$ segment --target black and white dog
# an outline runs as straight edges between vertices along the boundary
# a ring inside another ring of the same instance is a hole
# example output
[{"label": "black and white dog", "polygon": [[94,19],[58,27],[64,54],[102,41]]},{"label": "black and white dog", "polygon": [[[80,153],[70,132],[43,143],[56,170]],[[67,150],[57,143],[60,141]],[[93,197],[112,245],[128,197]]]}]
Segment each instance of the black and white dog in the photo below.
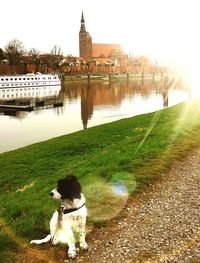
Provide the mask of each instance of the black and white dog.
[{"label": "black and white dog", "polygon": [[34,244],[40,244],[45,243],[51,240],[54,245],[58,244],[61,240],[61,237],[64,237],[65,241],[68,245],[68,257],[73,259],[77,256],[76,251],[75,242],[74,231],[78,233],[79,237],[80,248],[83,250],[87,250],[88,246],[85,240],[85,231],[87,211],[85,204],[85,198],[81,191],[81,187],[76,177],[72,175],[69,175],[64,178],[59,180],[57,184],[57,188],[51,191],[50,196],[55,199],[61,199],[61,205],[59,209],[55,211],[50,221],[50,234],[43,239],[39,240],[33,240],[29,243]]}]

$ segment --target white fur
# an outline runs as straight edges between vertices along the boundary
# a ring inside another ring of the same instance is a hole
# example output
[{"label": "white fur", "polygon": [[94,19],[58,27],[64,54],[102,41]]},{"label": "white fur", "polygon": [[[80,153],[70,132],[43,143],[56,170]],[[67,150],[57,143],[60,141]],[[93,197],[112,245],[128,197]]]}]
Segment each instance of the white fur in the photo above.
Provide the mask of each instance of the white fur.
[{"label": "white fur", "polygon": [[61,199],[61,195],[60,194],[57,190],[56,188],[52,190],[51,193],[52,194],[53,194],[52,198],[55,199]]},{"label": "white fur", "polygon": [[[40,244],[48,242],[51,240],[54,245],[64,241],[68,244],[68,257],[72,259],[76,257],[76,249],[75,244],[74,231],[79,232],[79,242],[81,250],[87,250],[88,246],[85,240],[85,230],[87,211],[86,206],[80,207],[85,203],[85,199],[83,194],[81,194],[81,199],[73,199],[73,201],[67,200],[63,200],[62,204],[68,209],[71,208],[77,208],[82,207],[76,211],[66,214],[61,214],[57,211],[55,211],[50,221],[50,234],[43,239],[39,240],[33,240],[29,243],[34,244]],[[59,194],[55,188],[52,192],[54,193],[53,198],[60,199]]]}]

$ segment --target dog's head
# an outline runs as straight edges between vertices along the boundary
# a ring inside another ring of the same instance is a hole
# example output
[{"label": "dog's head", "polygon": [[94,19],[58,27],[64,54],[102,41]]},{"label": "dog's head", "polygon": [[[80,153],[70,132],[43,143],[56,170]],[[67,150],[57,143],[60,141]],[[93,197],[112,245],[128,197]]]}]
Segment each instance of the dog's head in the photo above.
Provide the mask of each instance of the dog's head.
[{"label": "dog's head", "polygon": [[80,199],[81,197],[81,187],[76,177],[72,175],[69,175],[61,179],[57,182],[57,188],[53,189],[50,193],[50,196],[55,199],[69,199],[71,200],[76,199]]}]

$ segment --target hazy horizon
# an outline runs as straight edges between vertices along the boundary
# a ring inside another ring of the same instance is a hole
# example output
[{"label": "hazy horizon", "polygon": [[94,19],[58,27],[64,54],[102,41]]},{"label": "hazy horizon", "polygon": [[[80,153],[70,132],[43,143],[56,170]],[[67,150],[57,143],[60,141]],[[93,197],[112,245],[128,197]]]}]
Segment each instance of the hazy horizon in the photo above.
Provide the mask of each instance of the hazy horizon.
[{"label": "hazy horizon", "polygon": [[91,35],[94,43],[115,43],[120,44],[127,54],[138,55],[146,55],[158,59],[190,63],[196,58],[199,51],[199,41],[196,36],[196,30],[200,21],[198,14],[198,1],[194,0],[142,0],[138,1],[134,0],[126,0],[118,2],[112,0],[108,1],[104,0],[100,3],[96,0],[92,1],[88,0],[74,0],[72,3],[65,0],[42,0],[44,1],[35,0],[34,3],[29,4],[24,0],[8,0],[1,3],[2,11],[0,21],[5,26],[1,28],[0,47],[4,49],[5,45],[10,41],[14,39],[20,40],[24,45],[26,49],[35,48],[42,52],[50,52],[54,45],[60,46],[65,56],[71,54],[75,56],[79,56],[79,36],[81,13],[84,12],[86,29]]}]

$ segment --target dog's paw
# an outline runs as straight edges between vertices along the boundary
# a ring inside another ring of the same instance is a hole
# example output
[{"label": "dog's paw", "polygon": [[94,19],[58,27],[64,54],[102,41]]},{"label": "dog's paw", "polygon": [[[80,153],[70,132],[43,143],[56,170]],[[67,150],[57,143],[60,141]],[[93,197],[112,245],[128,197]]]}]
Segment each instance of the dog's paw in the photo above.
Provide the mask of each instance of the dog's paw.
[{"label": "dog's paw", "polygon": [[76,249],[74,246],[73,248],[69,248],[68,251],[68,257],[71,259],[75,259],[77,255],[76,250]]},{"label": "dog's paw", "polygon": [[52,244],[54,245],[58,245],[59,242],[57,238],[55,236],[52,240]]},{"label": "dog's paw", "polygon": [[88,250],[88,246],[86,242],[81,242],[80,245],[80,249],[83,250]]}]

